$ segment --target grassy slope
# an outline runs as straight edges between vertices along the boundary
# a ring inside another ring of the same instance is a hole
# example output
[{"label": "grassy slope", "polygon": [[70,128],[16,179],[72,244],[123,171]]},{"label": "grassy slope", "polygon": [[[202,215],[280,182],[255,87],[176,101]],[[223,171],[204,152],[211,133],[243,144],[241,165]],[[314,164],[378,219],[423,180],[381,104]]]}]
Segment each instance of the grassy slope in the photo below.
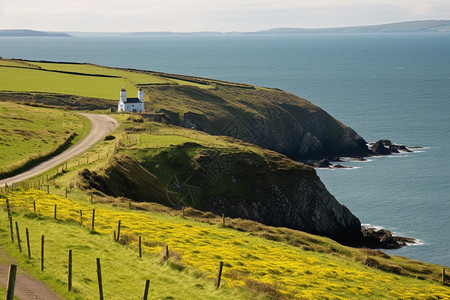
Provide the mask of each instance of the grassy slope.
[{"label": "grassy slope", "polygon": [[[19,263],[19,268],[23,268],[44,281],[48,284],[66,299],[98,299],[98,293],[96,267],[96,258],[101,258],[101,263],[104,293],[105,299],[138,299],[142,294],[145,280],[150,278],[150,299],[176,299],[180,294],[190,299],[203,299],[205,294],[210,299],[222,299],[231,298],[242,299],[251,297],[250,293],[237,289],[215,289],[213,281],[205,278],[202,273],[191,270],[181,270],[175,260],[163,265],[159,263],[160,256],[156,253],[152,254],[144,252],[143,258],[139,258],[135,247],[127,247],[113,241],[110,234],[93,234],[86,228],[81,227],[72,222],[60,222],[32,213],[14,213],[14,220],[19,222],[21,237],[25,237],[25,228],[29,228],[32,260],[28,260],[26,256],[26,243],[23,239],[24,254],[19,253],[15,245],[11,244],[7,229],[7,217],[2,209],[1,216],[1,223],[0,238],[4,247]],[[67,258],[69,249],[73,250],[73,286],[74,292],[67,292]],[[45,235],[45,273],[40,272],[40,243],[41,235]],[[102,212],[98,211],[98,218],[102,219]],[[42,206],[38,205],[38,209],[42,211]],[[101,225],[100,221],[98,225],[100,232]]]},{"label": "grassy slope", "polygon": [[[77,260],[76,281],[74,285],[82,295],[95,295],[95,272],[92,268],[95,257],[102,257],[105,287],[110,295],[138,295],[147,275],[158,291],[158,281],[171,283],[166,287],[165,294],[178,295],[178,289],[188,286],[191,290],[200,285],[204,288],[207,284],[190,279],[188,274],[199,274],[182,267],[187,266],[201,271],[207,277],[214,278],[219,259],[224,261],[224,284],[229,287],[245,286],[281,298],[351,298],[360,299],[399,298],[450,297],[450,289],[430,280],[438,278],[440,268],[429,264],[409,262],[401,257],[392,257],[373,251],[358,250],[342,246],[328,239],[298,233],[304,240],[304,244],[296,246],[263,238],[229,228],[220,227],[213,216],[209,216],[212,225],[183,218],[156,213],[131,211],[98,204],[94,205],[47,195],[41,191],[13,192],[8,197],[14,209],[31,211],[35,200],[37,212],[51,219],[53,215],[54,204],[58,204],[58,219],[71,223],[54,222],[40,217],[30,220],[22,216],[29,215],[35,218],[33,213],[14,214],[14,219],[19,221],[21,228],[27,227],[32,229],[32,253],[37,253],[40,234],[48,236],[47,244],[49,264],[47,268],[53,274],[49,280],[52,285],[64,290],[65,273],[64,267],[68,248],[74,249]],[[395,273],[381,271],[360,263],[360,258],[368,265],[383,264],[394,265],[403,261],[405,269],[408,265],[411,273],[420,274],[420,279],[400,275],[399,270]],[[148,252],[157,255],[167,243],[178,261],[161,267],[156,266],[157,256],[148,256]],[[103,235],[93,236],[75,224],[79,221],[79,209],[84,210],[84,226],[90,226],[91,209],[96,207],[96,230]],[[128,245],[128,251],[111,242],[112,233],[119,219],[122,223],[122,243]],[[144,240],[145,260],[136,259],[137,238],[140,234]],[[1,239],[6,245],[8,238],[6,212],[2,212]],[[34,254],[36,258],[27,266],[37,274],[39,266],[38,254]],[[164,278],[158,277],[162,270],[171,268],[185,271],[180,274],[166,272]],[[266,227],[267,234],[281,232],[285,229]],[[202,292],[213,298],[214,294],[212,288]],[[134,272],[129,269],[130,265],[138,267]],[[8,245],[7,250],[13,254],[12,246]],[[217,298],[227,298],[226,294],[220,294]],[[248,226],[259,226],[255,222]]]},{"label": "grassy slope", "polygon": [[0,102],[0,173],[6,173],[8,174],[30,162],[30,160],[35,160],[53,153],[57,150],[71,138],[70,143],[75,143],[89,131],[89,123],[85,118],[79,115],[60,110],[52,110],[20,105],[11,103]]}]

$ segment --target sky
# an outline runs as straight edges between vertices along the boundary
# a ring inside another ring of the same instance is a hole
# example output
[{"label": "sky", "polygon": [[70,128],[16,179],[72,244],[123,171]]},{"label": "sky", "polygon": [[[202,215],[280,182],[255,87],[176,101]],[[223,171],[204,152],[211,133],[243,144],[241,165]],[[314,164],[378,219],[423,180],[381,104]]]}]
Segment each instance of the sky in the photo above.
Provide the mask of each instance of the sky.
[{"label": "sky", "polygon": [[450,0],[282,0],[278,1],[268,0],[224,0],[220,1],[206,0],[75,0],[0,0],[0,29],[28,29],[50,31],[79,31],[116,32],[161,31],[189,32],[198,31],[219,31],[223,32],[240,31],[255,31],[281,27],[308,28],[322,28],[381,24],[415,20],[450,19]]}]

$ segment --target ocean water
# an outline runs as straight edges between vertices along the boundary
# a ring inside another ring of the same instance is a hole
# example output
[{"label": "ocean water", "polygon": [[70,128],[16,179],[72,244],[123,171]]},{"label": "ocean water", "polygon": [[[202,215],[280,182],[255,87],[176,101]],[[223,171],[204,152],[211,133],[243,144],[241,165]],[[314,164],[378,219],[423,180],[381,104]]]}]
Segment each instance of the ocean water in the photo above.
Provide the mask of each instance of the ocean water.
[{"label": "ocean water", "polygon": [[59,38],[0,38],[0,57],[38,60],[89,62],[104,65],[161,71],[172,73],[192,75],[280,88],[300,96],[323,108],[336,118],[354,129],[369,142],[385,137],[399,144],[423,147],[412,153],[373,158],[366,162],[349,162],[344,164],[355,168],[316,171],[332,194],[365,224],[383,227],[397,234],[417,238],[421,243],[386,252],[425,261],[450,266],[450,34],[347,34],[331,35],[318,35],[266,36],[251,35],[167,36],[129,37],[120,36]]}]

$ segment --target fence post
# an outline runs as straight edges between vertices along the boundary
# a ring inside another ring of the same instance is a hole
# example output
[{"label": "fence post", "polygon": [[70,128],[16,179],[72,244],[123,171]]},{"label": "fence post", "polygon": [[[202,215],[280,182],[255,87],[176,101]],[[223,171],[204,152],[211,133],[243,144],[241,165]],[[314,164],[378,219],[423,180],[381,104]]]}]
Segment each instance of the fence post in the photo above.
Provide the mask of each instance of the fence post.
[{"label": "fence post", "polygon": [[22,252],[21,243],[19,232],[19,229],[17,221],[15,221],[16,229],[17,240],[18,244],[19,252]]},{"label": "fence post", "polygon": [[148,279],[146,279],[144,290],[143,297],[142,295],[142,300],[147,300],[148,296],[148,292],[150,280]]},{"label": "fence post", "polygon": [[121,224],[121,220],[119,220],[118,223],[118,227],[116,239],[117,243],[120,239],[120,232]]},{"label": "fence post", "polygon": [[17,267],[16,265],[11,264],[9,269],[8,278],[8,284],[6,294],[6,300],[13,300],[14,296],[15,283],[16,279]]},{"label": "fence post", "polygon": [[36,211],[36,202],[34,199],[33,204],[33,209],[35,213]]},{"label": "fence post", "polygon": [[68,291],[70,292],[72,288],[72,250],[69,250],[68,263]]},{"label": "fence post", "polygon": [[220,260],[219,265],[217,277],[217,281],[216,286],[218,289],[220,286],[222,271],[223,266],[223,262],[221,261]]},{"label": "fence post", "polygon": [[141,259],[142,255],[142,249],[141,236],[139,236],[139,256]]},{"label": "fence post", "polygon": [[44,271],[44,235],[42,235],[41,238],[41,271]]},{"label": "fence post", "polygon": [[83,223],[82,211],[80,208],[80,225],[84,224]]},{"label": "fence post", "polygon": [[163,260],[167,260],[169,257],[169,250],[168,245],[165,245],[163,253]]},{"label": "fence post", "polygon": [[67,198],[68,192],[67,186],[65,189],[65,198]]},{"label": "fence post", "polygon": [[[47,194],[49,194],[49,189],[48,178],[47,181]],[[48,175],[47,174],[47,176],[48,176]]]},{"label": "fence post", "polygon": [[12,220],[12,216],[10,207],[8,198],[6,198],[6,202],[8,215],[10,227],[11,242],[14,243],[13,225]]},{"label": "fence post", "polygon": [[94,231],[95,216],[95,209],[93,209],[92,218],[91,230]]},{"label": "fence post", "polygon": [[99,294],[100,300],[103,300],[103,295],[102,278],[101,271],[100,258],[98,258],[96,259],[97,263],[97,274],[98,280]]},{"label": "fence post", "polygon": [[55,204],[54,207],[54,218],[56,221],[57,217],[57,204]]},{"label": "fence post", "polygon": [[30,243],[29,238],[29,231],[27,227],[26,229],[26,236],[27,246],[28,254],[28,258],[31,259]]}]

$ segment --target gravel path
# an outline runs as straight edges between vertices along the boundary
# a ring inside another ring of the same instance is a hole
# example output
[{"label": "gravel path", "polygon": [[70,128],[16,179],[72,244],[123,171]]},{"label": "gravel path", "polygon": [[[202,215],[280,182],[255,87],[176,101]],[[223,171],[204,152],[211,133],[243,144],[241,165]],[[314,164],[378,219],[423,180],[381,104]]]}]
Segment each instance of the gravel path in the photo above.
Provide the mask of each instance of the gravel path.
[{"label": "gravel path", "polygon": [[91,130],[87,137],[62,153],[46,161],[45,161],[29,170],[15,176],[0,180],[0,186],[4,187],[6,182],[9,186],[14,183],[33,177],[54,167],[72,158],[77,156],[86,151],[93,146],[108,134],[112,132],[118,126],[118,122],[116,120],[109,116],[97,114],[86,114],[80,114],[88,118],[91,123]]}]

